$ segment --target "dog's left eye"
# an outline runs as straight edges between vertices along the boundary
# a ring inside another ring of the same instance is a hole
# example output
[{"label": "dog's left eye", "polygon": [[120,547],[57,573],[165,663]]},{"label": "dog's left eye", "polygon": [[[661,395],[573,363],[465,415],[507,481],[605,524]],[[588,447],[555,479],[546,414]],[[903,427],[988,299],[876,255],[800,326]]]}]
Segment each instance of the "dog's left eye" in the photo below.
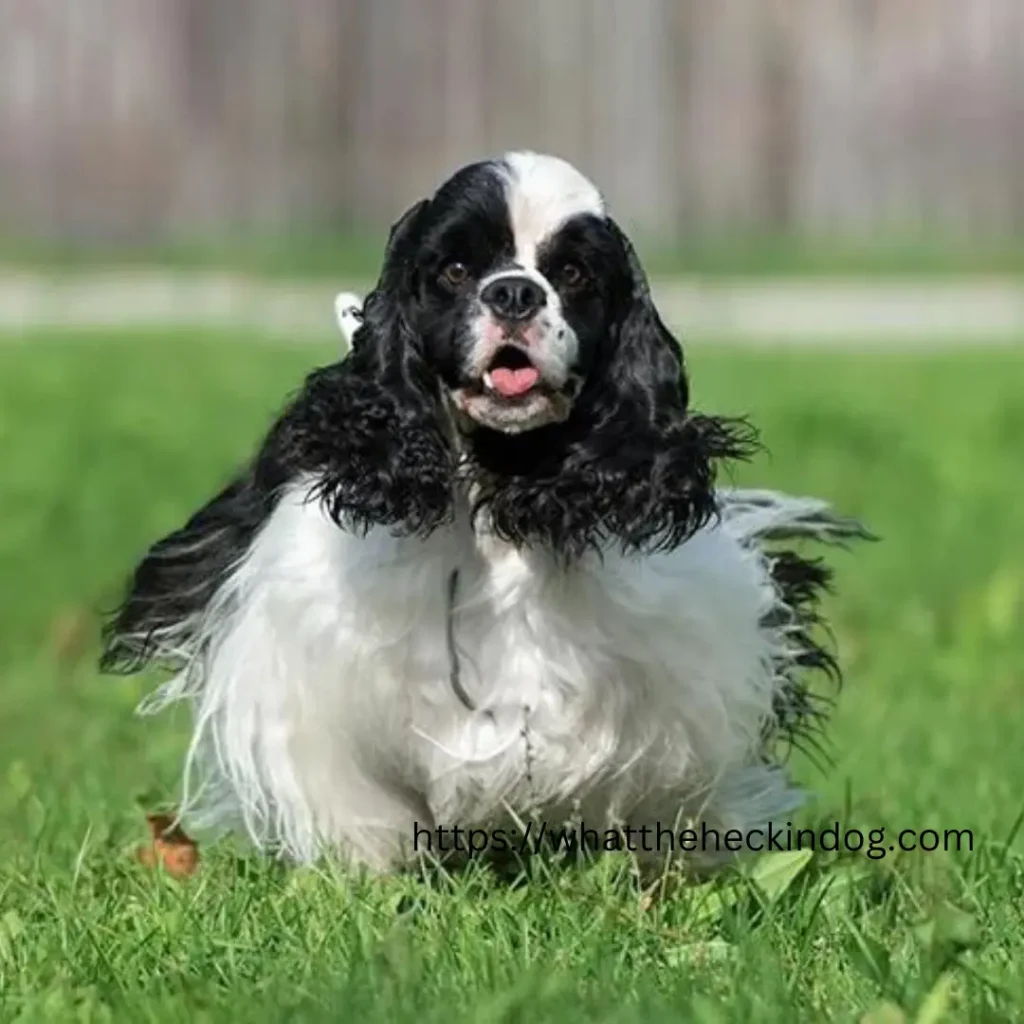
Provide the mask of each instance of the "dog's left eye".
[{"label": "dog's left eye", "polygon": [[464,284],[469,278],[469,269],[465,264],[455,261],[447,264],[442,270],[440,276],[441,282],[451,288],[457,288]]},{"label": "dog's left eye", "polygon": [[559,274],[562,283],[569,287],[576,287],[582,284],[586,277],[586,272],[580,264],[572,262],[568,262],[562,265]]}]

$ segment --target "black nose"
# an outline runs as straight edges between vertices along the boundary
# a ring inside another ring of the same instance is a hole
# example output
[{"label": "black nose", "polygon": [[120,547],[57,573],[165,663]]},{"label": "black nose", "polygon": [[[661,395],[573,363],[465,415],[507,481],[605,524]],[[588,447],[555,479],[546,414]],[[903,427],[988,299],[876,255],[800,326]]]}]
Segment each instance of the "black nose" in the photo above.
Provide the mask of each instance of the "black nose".
[{"label": "black nose", "polygon": [[546,296],[543,288],[530,278],[523,275],[505,275],[493,280],[485,286],[480,295],[481,301],[498,317],[504,320],[527,320],[546,304]]}]

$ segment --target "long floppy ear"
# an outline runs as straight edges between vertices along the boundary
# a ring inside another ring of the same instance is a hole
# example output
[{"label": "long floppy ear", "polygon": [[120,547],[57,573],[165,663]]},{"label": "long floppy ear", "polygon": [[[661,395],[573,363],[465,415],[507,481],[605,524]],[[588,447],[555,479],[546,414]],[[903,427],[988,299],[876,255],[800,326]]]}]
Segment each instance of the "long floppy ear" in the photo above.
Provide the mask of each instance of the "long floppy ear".
[{"label": "long floppy ear", "polygon": [[[621,245],[628,274],[627,295],[610,338],[609,373],[605,382],[616,386],[629,395],[655,417],[675,418],[686,413],[689,399],[688,383],[681,346],[665,325],[654,303],[647,277],[631,241],[614,221],[609,220],[609,225]],[[614,404],[621,404],[626,396],[605,392],[605,398]]]},{"label": "long floppy ear", "polygon": [[[632,552],[665,549],[681,544],[716,513],[714,482],[717,459],[745,457],[753,449],[753,433],[744,422],[691,414],[682,350],[657,313],[643,269],[627,236],[612,222],[611,227],[621,245],[622,274],[609,297],[614,307],[611,325],[601,344],[595,365],[567,423],[510,440],[489,436],[477,442],[478,460],[484,469],[516,460],[522,472],[494,476],[494,486],[478,500],[478,512],[488,511],[495,533],[514,544],[541,542],[565,559],[610,544]],[[528,445],[528,452],[514,450]]]},{"label": "long floppy ear", "polygon": [[611,331],[606,367],[594,377],[591,399],[595,422],[593,443],[583,445],[583,459],[615,439],[616,455],[602,464],[602,475],[611,496],[616,490],[613,533],[628,547],[644,549],[672,547],[684,541],[715,514],[714,482],[718,460],[748,457],[756,446],[754,431],[743,421],[695,414],[689,408],[689,385],[682,347],[664,323],[654,303],[646,273],[629,238],[614,221],[608,221],[621,246],[628,273],[628,295]]},{"label": "long floppy ear", "polygon": [[455,458],[445,429],[439,380],[425,362],[421,342],[408,323],[405,302],[412,291],[416,232],[429,203],[424,199],[409,209],[391,229],[380,278],[363,305],[361,325],[353,336],[351,350],[342,362],[309,376],[303,393],[278,425],[277,443],[301,453],[298,461],[317,477],[315,492],[339,525],[363,530],[382,525],[399,533],[425,535],[449,519],[452,509]]},{"label": "long floppy ear", "polygon": [[417,204],[392,228],[379,284],[368,299],[350,351],[342,361],[314,371],[271,428],[254,459],[234,481],[178,529],[153,545],[135,569],[123,602],[106,627],[102,667],[111,671],[135,671],[154,658],[176,663],[190,650],[204,613],[234,568],[242,561],[258,531],[274,512],[280,495],[296,481],[308,482],[310,499],[319,500],[340,527],[359,530],[383,526],[398,533],[425,535],[449,519],[452,510],[453,456],[442,426],[438,384],[424,363],[401,306],[410,262],[410,232],[426,204]]}]

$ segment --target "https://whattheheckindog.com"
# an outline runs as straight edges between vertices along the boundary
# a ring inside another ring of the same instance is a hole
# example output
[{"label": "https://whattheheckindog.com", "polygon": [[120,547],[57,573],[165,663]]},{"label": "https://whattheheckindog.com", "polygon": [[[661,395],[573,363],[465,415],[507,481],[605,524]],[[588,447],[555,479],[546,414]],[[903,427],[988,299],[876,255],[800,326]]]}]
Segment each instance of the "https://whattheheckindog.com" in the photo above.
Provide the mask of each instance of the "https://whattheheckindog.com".
[{"label": "https://whattheheckindog.com", "polygon": [[425,827],[415,823],[412,837],[414,852],[439,855],[453,853],[475,856],[490,854],[534,855],[544,852],[572,854],[610,852],[644,854],[710,854],[782,852],[801,850],[831,853],[861,853],[874,861],[899,852],[974,852],[974,833],[969,829],[905,828],[901,830],[842,828],[838,821],[819,828],[797,828],[790,822],[745,830],[733,829],[723,830],[703,825],[691,828],[671,828],[657,823],[637,827],[595,828],[583,824],[555,827],[543,822],[529,821],[518,827],[488,829],[456,826]]}]

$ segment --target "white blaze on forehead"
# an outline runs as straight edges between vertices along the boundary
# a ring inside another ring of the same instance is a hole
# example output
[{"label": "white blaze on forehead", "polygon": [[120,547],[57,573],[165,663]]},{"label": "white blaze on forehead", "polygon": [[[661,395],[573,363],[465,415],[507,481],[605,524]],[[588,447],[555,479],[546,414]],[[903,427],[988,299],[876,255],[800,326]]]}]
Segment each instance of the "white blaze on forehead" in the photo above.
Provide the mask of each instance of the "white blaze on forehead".
[{"label": "white blaze on forehead", "polygon": [[508,173],[506,195],[516,250],[516,261],[525,267],[535,267],[537,248],[549,238],[570,218],[585,214],[603,217],[606,210],[600,192],[587,178],[568,162],[556,157],[528,152],[507,153],[503,161]]}]

